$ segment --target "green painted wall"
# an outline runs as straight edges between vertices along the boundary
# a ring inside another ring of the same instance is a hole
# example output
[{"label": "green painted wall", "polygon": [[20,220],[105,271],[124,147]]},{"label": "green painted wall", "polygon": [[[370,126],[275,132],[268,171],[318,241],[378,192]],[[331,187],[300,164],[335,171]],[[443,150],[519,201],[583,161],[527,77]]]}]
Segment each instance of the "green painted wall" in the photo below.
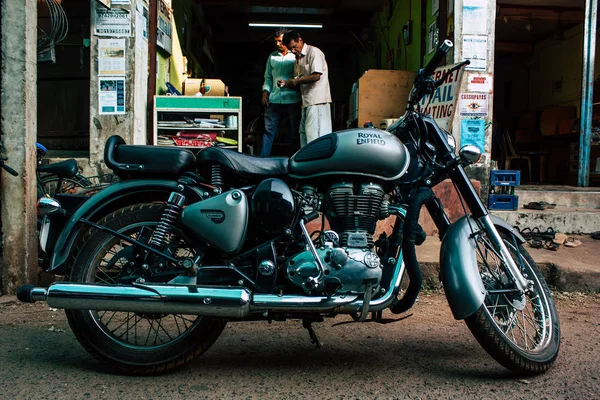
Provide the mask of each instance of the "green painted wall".
[{"label": "green painted wall", "polygon": [[[434,52],[426,53],[424,63],[420,61],[422,43],[420,38],[425,37],[424,45],[426,50],[428,42],[427,38],[429,26],[438,18],[439,12],[432,16],[432,0],[427,0],[425,10],[421,9],[421,0],[397,0],[392,2],[393,6],[392,12],[388,9],[374,15],[370,24],[370,31],[374,33],[373,46],[373,51],[360,57],[358,64],[360,75],[368,69],[377,67],[377,57],[381,60],[380,69],[391,69],[416,71],[430,59]],[[412,21],[412,42],[404,46],[403,37],[403,27],[408,21]],[[425,26],[421,27],[422,12],[425,12]],[[393,58],[387,56],[393,53]]]},{"label": "green painted wall", "polygon": [[[374,33],[374,40],[375,46],[373,54],[364,54],[359,61],[359,69],[361,74],[368,69],[377,67],[377,56],[381,61],[380,69],[387,69],[408,70],[415,71],[420,68],[421,36],[421,0],[398,0],[393,2],[394,6],[391,15],[388,9],[380,13],[375,13],[371,21],[370,31]],[[402,39],[402,28],[409,20],[412,21],[412,42],[405,46]],[[387,61],[388,52],[393,52],[393,62],[389,69]]]},{"label": "green painted wall", "polygon": [[[172,55],[160,50],[157,51],[158,68],[157,69],[157,81],[156,94],[165,94],[167,90],[165,83],[169,82],[182,93],[182,84],[188,75],[184,61],[184,53],[189,62],[192,66],[193,76],[204,76],[202,68],[192,53],[192,41],[202,40],[199,36],[200,32],[193,31],[194,24],[193,22],[196,17],[194,0],[171,0],[173,22],[172,37]],[[182,43],[184,36],[184,29],[186,43]]]}]

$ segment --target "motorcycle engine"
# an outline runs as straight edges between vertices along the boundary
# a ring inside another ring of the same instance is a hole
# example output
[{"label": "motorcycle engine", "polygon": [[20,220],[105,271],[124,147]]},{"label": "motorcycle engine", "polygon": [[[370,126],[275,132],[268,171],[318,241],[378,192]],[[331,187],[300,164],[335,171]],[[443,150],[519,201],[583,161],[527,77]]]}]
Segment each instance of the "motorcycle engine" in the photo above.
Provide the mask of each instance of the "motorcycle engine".
[{"label": "motorcycle engine", "polygon": [[308,294],[322,293],[328,295],[349,293],[358,294],[364,293],[369,284],[378,291],[382,275],[382,266],[379,258],[373,250],[374,245],[373,236],[377,221],[389,217],[388,202],[385,198],[385,192],[380,185],[373,183],[358,183],[341,182],[332,185],[325,194],[323,200],[323,209],[332,229],[323,233],[324,240],[316,250],[324,270],[324,275],[316,287],[307,286],[307,279],[319,275],[319,269],[310,250],[299,253],[289,259],[286,265],[287,276],[290,281],[302,288]]}]

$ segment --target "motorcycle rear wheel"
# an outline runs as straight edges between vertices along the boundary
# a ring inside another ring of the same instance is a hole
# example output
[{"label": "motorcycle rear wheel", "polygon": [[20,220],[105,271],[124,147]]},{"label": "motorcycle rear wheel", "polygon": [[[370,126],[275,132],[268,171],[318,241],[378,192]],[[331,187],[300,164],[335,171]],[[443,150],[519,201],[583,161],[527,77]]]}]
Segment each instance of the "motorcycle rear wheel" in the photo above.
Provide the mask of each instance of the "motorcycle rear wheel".
[{"label": "motorcycle rear wheel", "polygon": [[526,294],[512,293],[498,293],[499,290],[509,291],[515,288],[505,264],[484,233],[477,237],[477,255],[479,270],[487,292],[483,305],[472,315],[464,319],[470,330],[482,347],[500,364],[519,375],[535,375],[546,371],[556,360],[560,345],[560,327],[556,308],[548,287],[540,271],[531,257],[523,247],[515,241],[511,234],[499,232],[517,266],[521,268],[526,279],[533,282],[531,290]]},{"label": "motorcycle rear wheel", "polygon": [[61,180],[58,176],[51,174],[40,176],[40,183],[43,187],[44,193],[53,198],[57,193],[66,194],[75,194],[80,190],[88,188],[94,185],[87,178],[79,174],[71,178],[62,178],[62,184],[60,188],[58,187]]},{"label": "motorcycle rear wheel", "polygon": [[[184,365],[205,352],[217,339],[224,329],[226,322],[218,318],[189,315],[161,314],[147,314],[124,312],[81,310],[67,310],[66,314],[71,328],[80,344],[93,356],[119,373],[139,375],[161,374]],[[128,243],[107,233],[92,228],[84,237],[78,250],[70,278],[71,282],[117,284],[126,266],[121,259],[113,260]],[[127,236],[136,237],[142,227],[154,228],[161,217],[165,204],[139,204],[117,210],[98,222]],[[171,243],[179,243],[172,256],[181,256],[181,251],[192,251],[185,248],[185,244],[189,243],[176,227],[171,234]]]}]

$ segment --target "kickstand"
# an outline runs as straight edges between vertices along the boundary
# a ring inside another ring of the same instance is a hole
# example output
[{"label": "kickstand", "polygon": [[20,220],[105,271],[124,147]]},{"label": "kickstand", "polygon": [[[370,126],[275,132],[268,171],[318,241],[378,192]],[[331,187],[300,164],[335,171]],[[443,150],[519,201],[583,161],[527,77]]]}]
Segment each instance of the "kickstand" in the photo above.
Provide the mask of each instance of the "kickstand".
[{"label": "kickstand", "polygon": [[313,328],[312,327],[312,321],[308,320],[304,319],[306,320],[303,320],[303,327],[307,329],[312,343],[316,345],[317,348],[322,348],[323,346],[322,342],[319,340]]}]

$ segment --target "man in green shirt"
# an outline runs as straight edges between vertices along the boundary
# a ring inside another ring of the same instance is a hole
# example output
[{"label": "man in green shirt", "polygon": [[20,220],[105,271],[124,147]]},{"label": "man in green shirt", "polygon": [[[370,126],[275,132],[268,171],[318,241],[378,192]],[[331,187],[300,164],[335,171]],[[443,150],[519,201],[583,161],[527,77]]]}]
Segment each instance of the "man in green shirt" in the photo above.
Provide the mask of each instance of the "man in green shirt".
[{"label": "man in green shirt", "polygon": [[[261,158],[270,156],[273,143],[277,134],[281,120],[287,117],[289,123],[291,138],[299,142],[298,135],[300,119],[300,105],[301,100],[299,91],[293,88],[284,87],[278,84],[278,81],[284,81],[293,78],[294,74],[295,57],[282,42],[283,36],[286,31],[282,29],[278,29],[274,35],[274,40],[277,50],[270,54],[267,61],[265,71],[262,98],[262,103],[265,107],[264,117],[265,127],[265,132],[262,138],[262,144],[260,154]],[[300,143],[294,143],[295,147]]]}]

